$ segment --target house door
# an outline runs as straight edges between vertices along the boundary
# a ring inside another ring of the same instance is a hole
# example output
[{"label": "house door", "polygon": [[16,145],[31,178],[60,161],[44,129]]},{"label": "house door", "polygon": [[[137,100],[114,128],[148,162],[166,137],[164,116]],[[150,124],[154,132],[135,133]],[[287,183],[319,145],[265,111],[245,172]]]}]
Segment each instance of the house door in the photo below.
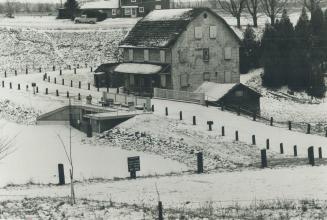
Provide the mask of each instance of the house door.
[{"label": "house door", "polygon": [[131,8],[131,17],[136,17],[137,15],[137,8]]}]

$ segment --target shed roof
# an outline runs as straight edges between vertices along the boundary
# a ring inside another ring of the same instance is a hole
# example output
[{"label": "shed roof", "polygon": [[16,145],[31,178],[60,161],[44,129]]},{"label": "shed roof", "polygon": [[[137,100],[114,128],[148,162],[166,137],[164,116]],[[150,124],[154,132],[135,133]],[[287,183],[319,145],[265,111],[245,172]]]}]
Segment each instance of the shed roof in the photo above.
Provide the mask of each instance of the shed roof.
[{"label": "shed roof", "polygon": [[87,2],[81,6],[81,9],[106,9],[119,8],[119,0],[103,0],[99,1]]},{"label": "shed roof", "polygon": [[233,34],[238,41],[240,41],[240,39],[233,30],[226,22],[223,18],[211,10],[207,8],[196,8],[192,9],[177,9],[155,10],[151,12],[145,17],[138,22],[121,43],[119,47],[143,47],[156,48],[158,47],[163,48],[168,47],[173,44],[184,31],[190,22],[203,12],[206,11],[211,14],[215,16],[222,21]]}]

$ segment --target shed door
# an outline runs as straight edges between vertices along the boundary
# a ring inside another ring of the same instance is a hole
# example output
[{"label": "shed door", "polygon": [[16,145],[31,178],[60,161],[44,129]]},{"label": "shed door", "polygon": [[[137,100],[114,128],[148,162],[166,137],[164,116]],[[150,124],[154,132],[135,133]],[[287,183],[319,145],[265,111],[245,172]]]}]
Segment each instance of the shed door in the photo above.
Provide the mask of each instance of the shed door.
[{"label": "shed door", "polygon": [[225,71],[224,74],[224,82],[227,83],[231,83],[232,81],[232,75],[231,71]]}]

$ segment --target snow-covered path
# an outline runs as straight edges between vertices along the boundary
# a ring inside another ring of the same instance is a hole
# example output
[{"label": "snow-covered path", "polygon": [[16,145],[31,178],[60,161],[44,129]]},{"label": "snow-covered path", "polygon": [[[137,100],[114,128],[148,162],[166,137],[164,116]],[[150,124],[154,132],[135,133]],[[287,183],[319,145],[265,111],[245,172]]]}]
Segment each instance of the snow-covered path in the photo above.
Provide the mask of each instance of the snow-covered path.
[{"label": "snow-covered path", "polygon": [[221,126],[225,127],[226,138],[233,139],[235,136],[235,131],[238,130],[240,140],[248,143],[252,143],[252,135],[256,135],[256,143],[259,148],[266,148],[266,139],[269,138],[270,142],[270,149],[279,152],[280,143],[283,143],[285,154],[293,155],[293,146],[297,144],[298,150],[298,155],[303,156],[307,156],[307,149],[310,145],[315,147],[315,154],[318,155],[318,147],[322,147],[323,156],[327,158],[327,138],[322,136],[314,135],[310,135],[293,131],[289,131],[285,128],[272,127],[263,123],[254,121],[248,118],[243,117],[227,111],[221,111],[220,109],[213,107],[207,107],[195,104],[178,102],[163,100],[153,99],[152,103],[155,107],[155,114],[165,116],[165,107],[168,107],[169,113],[169,117],[179,120],[179,111],[183,111],[183,119],[191,125],[193,116],[196,116],[197,120],[197,128],[201,130],[208,130],[207,121],[214,121],[212,134],[221,135]]},{"label": "snow-covered path", "polygon": [[[117,202],[125,202],[131,204],[143,204],[152,206],[156,204],[157,199],[156,184],[160,193],[160,198],[165,207],[177,208],[186,205],[186,207],[197,207],[202,206],[209,201],[213,201],[214,205],[225,206],[238,202],[240,205],[252,203],[255,201],[264,200],[285,199],[289,200],[308,199],[314,199],[327,200],[327,177],[327,166],[313,167],[305,166],[305,167],[274,169],[269,169],[253,171],[232,172],[197,175],[198,174],[166,177],[139,179],[87,184],[88,183],[76,184],[76,190],[77,197],[99,200],[111,200]],[[69,185],[59,187],[57,186],[34,186],[0,189],[0,200],[28,197],[48,196],[53,197],[69,195]]]}]

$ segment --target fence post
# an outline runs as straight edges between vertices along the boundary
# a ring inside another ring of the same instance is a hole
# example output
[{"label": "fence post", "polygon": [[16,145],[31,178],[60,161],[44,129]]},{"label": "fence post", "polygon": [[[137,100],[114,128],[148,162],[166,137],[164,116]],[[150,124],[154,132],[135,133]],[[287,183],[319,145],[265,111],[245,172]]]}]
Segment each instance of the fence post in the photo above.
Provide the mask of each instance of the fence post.
[{"label": "fence post", "polygon": [[273,126],[273,117],[271,117],[270,120],[270,126]]},{"label": "fence post", "polygon": [[64,85],[64,79],[62,79],[62,85]]},{"label": "fence post", "polygon": [[67,91],[67,98],[69,98],[69,91]]},{"label": "fence post", "polygon": [[2,81],[2,87],[4,87],[4,81]]},{"label": "fence post", "polygon": [[319,147],[318,150],[319,155],[319,159],[322,159],[322,147]]},{"label": "fence post", "polygon": [[76,74],[76,68],[74,68],[74,74]]},{"label": "fence post", "polygon": [[152,103],[151,110],[153,113],[154,111],[154,105]]},{"label": "fence post", "polygon": [[292,130],[292,128],[291,121],[288,121],[288,129],[291,130]]},{"label": "fence post", "polygon": [[28,74],[28,68],[26,68],[26,74]]},{"label": "fence post", "polygon": [[256,112],[254,110],[253,115],[253,121],[256,121]]},{"label": "fence post", "polygon": [[48,88],[46,88],[45,93],[47,96],[48,94]]},{"label": "fence post", "polygon": [[193,125],[196,125],[196,116],[193,116]]},{"label": "fence post", "polygon": [[255,135],[252,135],[252,145],[256,145],[256,142]]},{"label": "fence post", "polygon": [[200,174],[198,173],[203,173],[203,153],[201,152],[199,152],[195,155],[197,155],[197,173]]},{"label": "fence post", "polygon": [[294,145],[293,149],[294,153],[294,157],[297,157],[297,145]]},{"label": "fence post", "polygon": [[79,89],[81,89],[81,81],[79,81]]},{"label": "fence post", "polygon": [[12,89],[12,83],[10,81],[9,88]]},{"label": "fence post", "polygon": [[53,71],[57,70],[56,69],[55,65],[54,67],[53,65]]},{"label": "fence post", "polygon": [[39,92],[38,85],[36,88],[36,93],[38,93]]},{"label": "fence post", "polygon": [[221,130],[222,134],[222,136],[225,136],[225,130],[223,125],[221,129],[223,130]]},{"label": "fence post", "polygon": [[165,107],[165,115],[168,116],[168,107]]},{"label": "fence post", "polygon": [[29,86],[27,84],[26,87],[26,91],[28,91]]},{"label": "fence post", "polygon": [[54,82],[56,85],[57,82],[56,77],[54,77]]},{"label": "fence post", "polygon": [[78,100],[81,100],[81,95],[82,94],[78,93]]},{"label": "fence post", "polygon": [[48,76],[48,82],[50,82],[50,76]]},{"label": "fence post", "polygon": [[73,87],[73,80],[71,80],[70,85],[70,87]]},{"label": "fence post", "polygon": [[99,87],[97,87],[97,91],[99,92]]},{"label": "fence post", "polygon": [[90,69],[92,73],[93,71],[93,69],[91,65]]},{"label": "fence post", "polygon": [[59,71],[60,77],[62,74],[62,69],[60,69],[60,73]]},{"label": "fence post", "polygon": [[267,160],[266,149],[261,149],[261,168],[269,167],[267,165]]},{"label": "fence post", "polygon": [[90,90],[90,83],[88,83],[88,90]]},{"label": "fence post", "polygon": [[163,209],[162,202],[160,201],[158,201],[158,220],[163,220]]},{"label": "fence post", "polygon": [[310,134],[311,126],[308,122],[307,127],[307,134]]},{"label": "fence post", "polygon": [[80,65],[78,63],[77,66],[78,70],[80,67]]},{"label": "fence post", "polygon": [[18,90],[20,90],[20,84],[18,84]]},{"label": "fence post", "polygon": [[41,73],[42,72],[42,68],[40,66],[39,68],[39,73]]},{"label": "fence post", "polygon": [[209,131],[213,131],[212,130],[213,121],[207,121],[207,125],[209,126]]},{"label": "fence post", "polygon": [[314,150],[313,146],[312,146],[308,148],[308,154],[309,164],[313,166],[315,165],[314,156]]},{"label": "fence post", "polygon": [[270,147],[270,140],[268,139],[266,139],[266,149],[269,149]]},{"label": "fence post", "polygon": [[64,167],[64,165],[62,164],[58,164],[58,173],[59,181],[59,185],[64,185],[65,183]]},{"label": "fence post", "polygon": [[7,72],[5,70],[4,75],[5,79],[7,76]]},{"label": "fence post", "polygon": [[238,131],[235,131],[235,140],[238,141],[239,141],[239,136]]},{"label": "fence post", "polygon": [[56,96],[59,96],[59,92],[60,91],[56,90]]},{"label": "fence post", "polygon": [[179,112],[180,118],[180,120],[183,120],[182,113],[182,111]]},{"label": "fence post", "polygon": [[280,154],[283,154],[284,152],[283,147],[283,143],[280,143]]},{"label": "fence post", "polygon": [[327,128],[325,132],[325,137],[327,137]]}]

